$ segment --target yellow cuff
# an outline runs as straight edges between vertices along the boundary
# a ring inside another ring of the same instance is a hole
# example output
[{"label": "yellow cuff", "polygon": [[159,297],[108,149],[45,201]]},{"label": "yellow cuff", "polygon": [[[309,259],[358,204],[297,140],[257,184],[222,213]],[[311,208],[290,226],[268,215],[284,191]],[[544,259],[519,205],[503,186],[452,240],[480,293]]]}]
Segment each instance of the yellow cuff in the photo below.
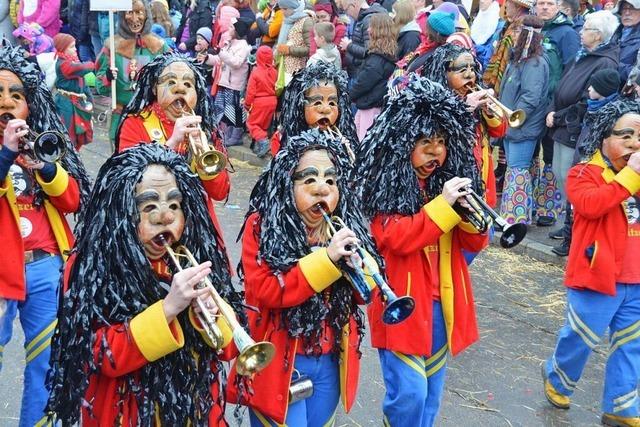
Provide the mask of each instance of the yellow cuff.
[{"label": "yellow cuff", "polygon": [[483,111],[482,113],[485,120],[487,124],[490,128],[497,128],[501,126],[502,122],[503,119],[499,116],[494,116],[490,117]]},{"label": "yellow cuff", "polygon": [[618,172],[614,178],[614,180],[627,189],[631,195],[636,194],[640,189],[640,174],[637,173],[629,167],[625,166],[620,172]]},{"label": "yellow cuff", "polygon": [[441,194],[434,199],[423,206],[423,208],[432,221],[445,233],[451,231],[461,220],[461,218],[447,202]]},{"label": "yellow cuff", "polygon": [[163,301],[161,300],[150,306],[131,320],[130,325],[131,333],[138,348],[145,358],[151,362],[155,361],[183,347],[184,343],[184,338],[182,330],[178,321],[176,319],[171,323],[178,337],[175,337],[166,319],[163,308]]},{"label": "yellow cuff", "polygon": [[303,274],[310,285],[317,293],[321,292],[341,277],[342,273],[335,265],[328,256],[326,248],[322,248],[300,259],[298,263]]},{"label": "yellow cuff", "polygon": [[68,174],[60,164],[56,162],[55,164],[56,168],[56,173],[52,181],[47,183],[43,181],[38,171],[35,175],[37,181],[47,195],[52,197],[56,197],[62,195],[67,188],[69,179]]},{"label": "yellow cuff", "polygon": [[[217,316],[216,324],[220,330],[223,338],[223,343],[222,348],[224,348],[232,341],[233,335],[231,328],[222,316]],[[190,307],[188,312],[190,321],[195,330],[199,332],[205,342],[211,347],[213,347],[213,344],[202,326],[202,324],[196,315],[192,307]],[[227,303],[223,302],[225,304]]]},{"label": "yellow cuff", "polygon": [[458,225],[459,228],[463,231],[472,234],[477,234],[480,232],[469,222],[461,221]]}]

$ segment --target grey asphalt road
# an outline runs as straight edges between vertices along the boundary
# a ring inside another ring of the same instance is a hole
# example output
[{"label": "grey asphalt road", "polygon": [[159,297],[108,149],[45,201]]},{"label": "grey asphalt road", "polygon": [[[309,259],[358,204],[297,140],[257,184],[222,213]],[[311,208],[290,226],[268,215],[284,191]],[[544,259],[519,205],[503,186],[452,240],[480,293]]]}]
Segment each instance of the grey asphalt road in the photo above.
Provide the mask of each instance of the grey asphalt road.
[{"label": "grey asphalt road", "polygon": [[[449,360],[446,387],[438,426],[599,426],[599,402],[602,391],[602,379],[606,348],[599,346],[589,361],[569,411],[554,410],[546,401],[542,393],[539,364],[553,351],[557,329],[562,325],[565,293],[561,284],[562,272],[558,267],[541,263],[525,256],[492,247],[484,251],[474,262],[471,269],[474,285],[481,338],[479,342],[454,359]],[[364,343],[358,400],[351,413],[346,414],[339,408],[336,426],[381,426],[381,406],[384,390],[376,351],[370,347],[368,337]],[[248,197],[260,170],[246,164],[234,162],[235,172],[232,176],[232,192],[226,204],[218,203],[217,210],[232,261],[237,264],[241,250],[236,240],[247,205]],[[23,336],[17,318],[14,339],[5,349],[3,370],[0,374],[0,427],[17,425],[22,389],[22,370],[24,365]],[[89,170],[95,174],[110,151],[104,133],[99,127],[96,134],[98,141],[82,150],[82,155]],[[406,419],[406,427],[414,427],[412,420]],[[246,416],[238,423],[247,426]]]}]

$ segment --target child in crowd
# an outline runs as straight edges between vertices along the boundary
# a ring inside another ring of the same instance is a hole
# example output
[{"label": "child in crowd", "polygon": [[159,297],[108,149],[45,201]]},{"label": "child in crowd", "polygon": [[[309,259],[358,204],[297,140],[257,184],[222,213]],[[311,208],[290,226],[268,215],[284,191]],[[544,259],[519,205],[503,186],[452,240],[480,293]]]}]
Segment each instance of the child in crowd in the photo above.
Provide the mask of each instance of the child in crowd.
[{"label": "child in crowd", "polygon": [[250,24],[247,19],[241,18],[231,25],[223,37],[226,41],[217,55],[209,54],[206,63],[209,65],[221,67],[215,102],[216,120],[223,132],[226,146],[242,145],[242,137],[244,130],[244,115],[241,102],[241,96],[245,89],[249,70],[248,57],[251,51],[251,47],[244,38],[248,31]]},{"label": "child in crowd", "polygon": [[55,50],[52,38],[47,35],[41,25],[37,23],[25,23],[20,24],[12,34],[24,48],[29,52],[30,56],[35,57],[40,68],[44,74],[46,83],[48,88],[52,89],[54,85],[56,77],[55,66]]},{"label": "child in crowd", "polygon": [[314,27],[314,38],[317,48],[316,52],[311,56],[307,62],[307,66],[313,64],[319,61],[324,61],[332,64],[339,69],[342,67],[340,52],[333,42],[335,35],[335,28],[333,24],[329,22],[317,22]]},{"label": "child in crowd", "polygon": [[268,139],[268,130],[274,116],[277,105],[277,97],[275,93],[275,83],[277,79],[277,71],[274,66],[273,61],[273,54],[270,47],[264,45],[259,47],[256,54],[257,62],[255,67],[252,71],[248,83],[244,103],[245,107],[248,112],[247,127],[251,136],[256,143],[253,150],[255,154],[262,158],[268,154],[270,147]]},{"label": "child in crowd", "polygon": [[166,0],[154,0],[150,2],[151,15],[152,17],[152,22],[155,24],[160,24],[164,28],[165,32],[165,37],[172,37],[175,32],[175,28],[172,20],[169,14],[169,9],[168,4]]},{"label": "child in crowd", "polygon": [[462,249],[475,252],[486,246],[488,239],[467,222],[464,197],[472,187],[481,196],[482,182],[473,152],[475,124],[472,114],[467,111],[464,101],[442,86],[425,78],[414,76],[399,96],[391,98],[362,143],[356,159],[356,181],[360,182],[364,213],[371,221],[371,232],[385,262],[389,284],[398,296],[412,295],[416,305],[412,315],[401,323],[389,326],[381,320],[385,306],[382,299],[374,294],[368,311],[371,333],[372,346],[378,349],[386,391],[383,402],[384,425],[395,426],[413,425],[418,426],[432,426],[439,410],[444,388],[447,354],[457,355],[478,339],[478,335],[472,286]]},{"label": "child in crowd", "polygon": [[359,141],[363,140],[367,130],[372,124],[382,108],[387,90],[387,83],[395,68],[397,49],[397,30],[392,18],[385,14],[375,14],[370,18],[369,35],[370,39],[366,56],[362,65],[358,70],[349,93],[358,110],[355,116],[355,120]]},{"label": "child in crowd", "polygon": [[54,97],[58,114],[67,128],[71,140],[77,151],[83,145],[91,143],[93,135],[92,116],[93,105],[91,91],[85,83],[84,76],[94,71],[94,62],[80,62],[77,54],[75,38],[71,35],[60,33],[55,36],[53,40],[56,51],[56,93]]}]

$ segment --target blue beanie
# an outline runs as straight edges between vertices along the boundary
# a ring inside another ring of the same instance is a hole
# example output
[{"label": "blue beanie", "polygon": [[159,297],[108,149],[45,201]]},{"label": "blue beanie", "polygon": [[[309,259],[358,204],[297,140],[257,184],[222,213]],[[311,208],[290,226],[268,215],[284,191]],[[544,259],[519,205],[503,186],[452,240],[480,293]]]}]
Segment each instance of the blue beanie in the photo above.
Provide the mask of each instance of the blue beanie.
[{"label": "blue beanie", "polygon": [[456,18],[454,13],[449,13],[438,11],[434,11],[429,15],[428,20],[429,27],[437,33],[443,36],[448,36],[455,32],[455,22]]},{"label": "blue beanie", "polygon": [[199,35],[204,38],[207,43],[211,45],[212,36],[212,32],[210,28],[204,27],[202,27],[198,29],[196,34]]}]

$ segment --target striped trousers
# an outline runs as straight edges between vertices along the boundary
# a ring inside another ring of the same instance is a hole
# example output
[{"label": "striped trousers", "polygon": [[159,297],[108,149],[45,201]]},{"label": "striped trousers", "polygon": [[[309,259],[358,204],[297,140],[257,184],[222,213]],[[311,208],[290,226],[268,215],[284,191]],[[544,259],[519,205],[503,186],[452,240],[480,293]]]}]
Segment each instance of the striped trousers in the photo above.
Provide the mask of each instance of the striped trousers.
[{"label": "striped trousers", "polygon": [[50,366],[49,362],[51,338],[54,332],[57,322],[56,316],[57,312],[60,271],[62,260],[60,256],[52,256],[26,265],[26,283],[27,291],[25,301],[7,300],[7,310],[4,316],[0,321],[0,369],[2,369],[4,349],[11,339],[13,330],[13,322],[19,310],[21,324],[25,337],[26,364],[24,371],[24,385],[20,417],[20,426],[29,427],[47,425],[47,420],[44,410],[49,396],[45,386],[46,376]]},{"label": "striped trousers", "polygon": [[433,301],[432,355],[429,357],[410,355],[383,349],[379,349],[381,368],[386,390],[383,402],[384,426],[403,427],[408,426],[425,427],[434,425],[441,403],[445,380],[447,357],[447,337],[440,301]]},{"label": "striped trousers", "polygon": [[557,344],[554,353],[544,366],[548,379],[557,391],[568,396],[572,394],[580,378],[590,353],[601,340],[608,327],[609,330],[609,352],[606,364],[602,405],[602,412],[625,417],[640,416],[637,387],[640,373],[640,284],[617,284],[615,297],[588,290],[568,289],[566,323],[559,331]]}]

